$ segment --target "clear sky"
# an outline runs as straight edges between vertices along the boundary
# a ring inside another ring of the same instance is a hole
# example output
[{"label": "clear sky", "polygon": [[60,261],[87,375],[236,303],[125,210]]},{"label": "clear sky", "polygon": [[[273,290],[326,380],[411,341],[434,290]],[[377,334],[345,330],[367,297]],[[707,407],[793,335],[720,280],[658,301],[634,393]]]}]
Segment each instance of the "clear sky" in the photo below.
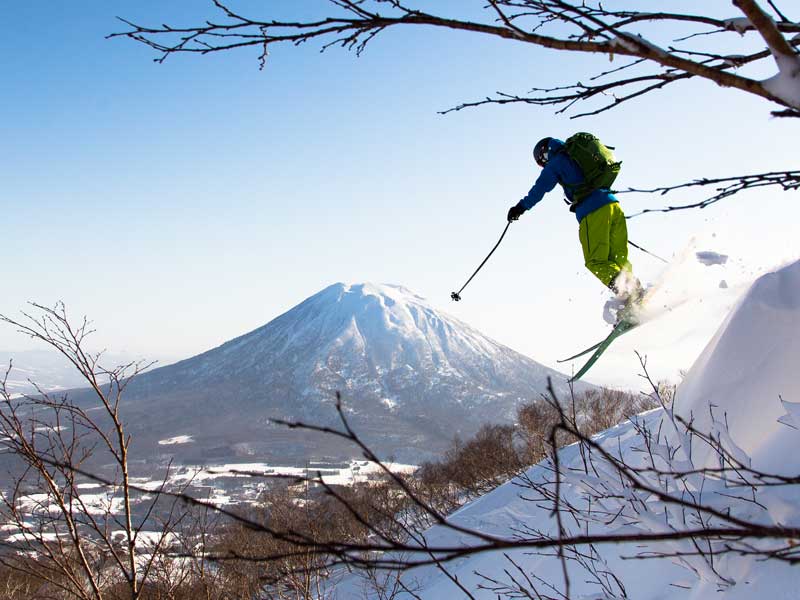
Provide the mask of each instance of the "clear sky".
[{"label": "clear sky", "polygon": [[[470,34],[422,29],[403,29],[379,36],[362,56],[335,49],[320,55],[318,46],[275,47],[265,70],[259,71],[256,49],[204,57],[175,56],[162,65],[152,63],[153,51],[126,39],[103,39],[122,28],[115,15],[147,23],[192,23],[213,13],[210,2],[166,3],[150,0],[87,0],[77,3],[30,0],[6,9],[9,26],[0,39],[0,71],[3,75],[0,159],[4,283],[0,312],[15,315],[30,299],[47,305],[62,299],[73,314],[90,316],[98,327],[95,344],[150,357],[189,357],[261,325],[332,282],[364,280],[403,284],[503,343],[547,364],[597,339],[607,328],[600,315],[607,292],[582,266],[576,223],[556,191],[514,225],[501,248],[456,304],[448,301],[491,247],[505,224],[506,209],[526,193],[538,173],[530,152],[539,137],[590,130],[613,145],[624,162],[621,186],[663,185],[708,176],[797,168],[798,119],[770,119],[768,103],[703,82],[680,84],[600,116],[572,121],[546,108],[492,106],[441,116],[436,111],[501,90],[522,93],[531,87],[571,83],[608,66],[608,58],[566,55]],[[744,194],[709,209],[630,220],[630,239],[660,255],[680,253],[692,236],[725,238],[749,277],[797,254],[798,194],[773,191]],[[660,263],[633,251],[633,263],[644,280],[656,279]],[[32,343],[0,327],[0,350],[28,349]],[[622,197],[627,212],[660,203],[657,197]],[[445,0],[432,4],[443,13],[450,7],[481,8],[483,1]],[[736,16],[729,2],[711,2],[723,15]],[[297,2],[271,2],[279,10],[296,10]],[[599,369],[598,378],[614,383],[615,372]],[[264,4],[252,1],[237,4],[247,10]]]}]

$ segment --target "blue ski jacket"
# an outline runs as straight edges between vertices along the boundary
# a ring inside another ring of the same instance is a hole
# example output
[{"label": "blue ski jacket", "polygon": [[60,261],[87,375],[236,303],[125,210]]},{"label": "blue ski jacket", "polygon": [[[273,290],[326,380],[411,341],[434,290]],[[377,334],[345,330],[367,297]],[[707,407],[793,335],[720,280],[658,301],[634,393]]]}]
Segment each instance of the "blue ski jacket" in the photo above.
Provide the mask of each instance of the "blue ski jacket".
[{"label": "blue ski jacket", "polygon": [[[527,211],[541,201],[545,194],[551,191],[557,183],[562,185],[565,194],[569,200],[573,200],[570,188],[564,184],[578,184],[583,182],[584,178],[580,168],[566,153],[563,141],[553,138],[549,144],[549,158],[529,193],[519,202]],[[607,189],[598,189],[593,192],[576,207],[576,217],[579,223],[588,214],[601,207],[614,202],[618,202],[617,198]]]}]

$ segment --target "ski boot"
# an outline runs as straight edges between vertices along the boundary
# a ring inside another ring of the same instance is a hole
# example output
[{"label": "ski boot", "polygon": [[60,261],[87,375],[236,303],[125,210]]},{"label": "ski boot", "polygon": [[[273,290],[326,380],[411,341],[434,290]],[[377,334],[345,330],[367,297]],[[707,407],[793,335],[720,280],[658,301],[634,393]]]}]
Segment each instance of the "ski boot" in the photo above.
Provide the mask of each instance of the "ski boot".
[{"label": "ski boot", "polygon": [[624,272],[619,275],[609,284],[609,288],[616,294],[617,301],[621,303],[621,307],[617,310],[616,315],[615,326],[624,321],[632,323],[638,323],[639,319],[639,311],[643,299],[645,295],[645,290],[638,279],[628,272]]}]

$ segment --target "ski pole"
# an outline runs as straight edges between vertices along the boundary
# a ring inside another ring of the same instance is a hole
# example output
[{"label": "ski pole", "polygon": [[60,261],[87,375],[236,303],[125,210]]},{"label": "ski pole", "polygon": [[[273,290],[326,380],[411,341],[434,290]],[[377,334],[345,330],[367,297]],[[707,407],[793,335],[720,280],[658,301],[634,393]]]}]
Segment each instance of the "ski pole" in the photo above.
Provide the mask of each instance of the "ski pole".
[{"label": "ski pole", "polygon": [[636,248],[645,253],[650,255],[667,264],[669,264],[668,261],[657,255],[645,249],[629,240],[628,239],[628,243],[632,246]]},{"label": "ski pole", "polygon": [[461,301],[461,293],[477,274],[499,246],[505,236],[508,229],[513,221],[508,221],[498,241],[483,261],[458,292],[451,292],[451,299],[455,301]]}]

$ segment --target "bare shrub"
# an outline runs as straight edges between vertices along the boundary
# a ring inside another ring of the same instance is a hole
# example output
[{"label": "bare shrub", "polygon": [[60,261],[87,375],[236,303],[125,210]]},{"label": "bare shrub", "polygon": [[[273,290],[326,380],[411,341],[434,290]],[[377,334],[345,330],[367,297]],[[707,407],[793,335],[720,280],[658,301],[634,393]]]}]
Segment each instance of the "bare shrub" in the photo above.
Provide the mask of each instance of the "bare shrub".
[{"label": "bare shrub", "polygon": [[26,600],[36,597],[37,591],[44,586],[45,581],[31,573],[26,573],[9,567],[2,564],[0,567],[0,598],[7,600]]},{"label": "bare shrub", "polygon": [[488,424],[481,427],[473,438],[465,441],[456,437],[441,461],[425,463],[417,473],[417,478],[432,491],[436,487],[444,490],[451,485],[463,492],[474,494],[483,493],[493,488],[521,469],[523,465],[515,445],[516,428],[511,425]]},{"label": "bare shrub", "polygon": [[591,435],[608,429],[626,420],[635,415],[658,406],[657,402],[653,400],[650,396],[606,388],[588,390],[577,399],[578,423],[582,432]]},{"label": "bare shrub", "polygon": [[[128,453],[130,441],[121,414],[121,400],[132,380],[149,365],[139,362],[110,368],[102,366],[103,355],[86,350],[86,339],[93,331],[85,318],[76,325],[69,319],[64,304],[58,303],[52,308],[32,303],[33,312],[17,320],[0,314],[0,320],[14,327],[20,332],[53,348],[75,367],[92,393],[90,409],[71,400],[66,394],[54,395],[39,389],[36,394],[13,395],[7,385],[11,364],[0,380],[0,433],[3,449],[19,461],[5,490],[0,491],[0,512],[9,534],[13,534],[13,551],[4,554],[1,561],[8,568],[45,582],[37,594],[97,600],[118,595],[121,588],[127,598],[138,599],[179,516],[175,499],[156,509],[161,499],[160,489],[149,490],[151,498],[142,504],[144,521],[134,522],[136,491],[130,481]],[[87,467],[100,461],[113,465],[107,477],[86,474]],[[151,544],[142,544],[141,532],[152,524],[156,534]],[[89,481],[93,489],[89,493],[84,485]]]},{"label": "bare shrub", "polygon": [[519,433],[523,441],[523,450],[526,463],[534,464],[545,458],[552,450],[550,443],[550,435],[553,428],[560,420],[558,411],[549,403],[541,401],[526,403],[518,408],[517,419]]}]

